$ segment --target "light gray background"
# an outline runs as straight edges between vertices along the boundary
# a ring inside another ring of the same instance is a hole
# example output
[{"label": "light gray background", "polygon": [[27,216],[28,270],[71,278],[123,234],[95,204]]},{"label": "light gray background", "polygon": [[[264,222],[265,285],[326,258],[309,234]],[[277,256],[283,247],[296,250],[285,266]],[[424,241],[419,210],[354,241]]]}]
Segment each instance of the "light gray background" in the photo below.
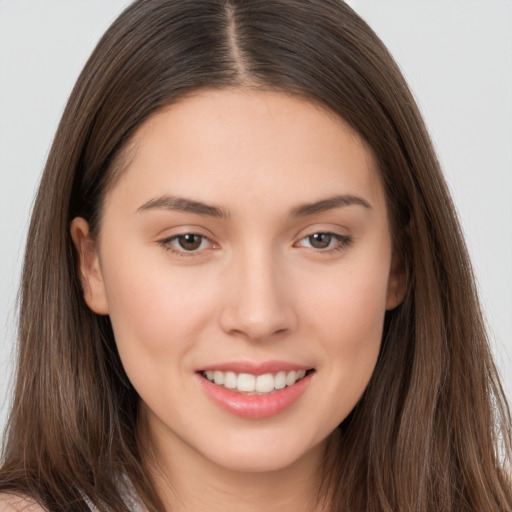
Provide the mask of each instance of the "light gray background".
[{"label": "light gray background", "polygon": [[[388,46],[402,68],[417,98],[436,146],[458,209],[471,253],[498,363],[508,395],[512,397],[512,30],[512,0],[350,0],[349,4],[366,19]],[[129,1],[123,0],[0,0],[0,430],[5,423],[12,372],[15,331],[15,302],[29,213],[38,180],[55,130],[66,100],[85,61],[102,33]]]}]

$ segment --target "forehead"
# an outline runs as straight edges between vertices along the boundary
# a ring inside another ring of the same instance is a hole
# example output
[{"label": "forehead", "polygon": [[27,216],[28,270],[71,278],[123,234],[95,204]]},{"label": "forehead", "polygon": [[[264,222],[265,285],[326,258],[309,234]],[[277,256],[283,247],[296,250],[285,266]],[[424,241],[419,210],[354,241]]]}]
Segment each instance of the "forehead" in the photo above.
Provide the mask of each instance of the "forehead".
[{"label": "forehead", "polygon": [[217,202],[234,204],[237,197],[241,207],[250,196],[259,196],[261,204],[265,203],[265,197],[271,195],[272,204],[316,200],[314,196],[331,195],[333,190],[340,193],[365,192],[371,199],[381,201],[383,192],[373,154],[356,132],[342,119],[327,109],[300,98],[277,92],[232,89],[200,91],[164,108],[152,116],[137,130],[127,151],[126,164],[120,178],[111,191],[121,188],[142,200],[163,193],[191,196],[211,203],[213,197]]}]

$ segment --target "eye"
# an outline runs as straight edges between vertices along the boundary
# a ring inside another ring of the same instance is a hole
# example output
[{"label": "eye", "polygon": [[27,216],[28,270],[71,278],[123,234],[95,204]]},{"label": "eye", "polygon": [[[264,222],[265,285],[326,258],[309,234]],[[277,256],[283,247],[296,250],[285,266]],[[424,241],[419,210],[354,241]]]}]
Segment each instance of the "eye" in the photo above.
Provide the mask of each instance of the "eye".
[{"label": "eye", "polygon": [[175,253],[180,253],[183,255],[190,255],[212,247],[213,244],[206,236],[193,233],[184,233],[182,234],[178,234],[160,241],[159,242],[165,249]]},{"label": "eye", "polygon": [[321,251],[342,249],[350,245],[352,241],[350,237],[328,232],[317,232],[302,238],[296,245],[300,247],[307,247]]},{"label": "eye", "polygon": [[205,240],[204,238],[199,235],[193,234],[186,234],[184,235],[180,235],[176,237],[175,242],[179,245],[181,249],[188,251],[194,251],[199,249]]}]

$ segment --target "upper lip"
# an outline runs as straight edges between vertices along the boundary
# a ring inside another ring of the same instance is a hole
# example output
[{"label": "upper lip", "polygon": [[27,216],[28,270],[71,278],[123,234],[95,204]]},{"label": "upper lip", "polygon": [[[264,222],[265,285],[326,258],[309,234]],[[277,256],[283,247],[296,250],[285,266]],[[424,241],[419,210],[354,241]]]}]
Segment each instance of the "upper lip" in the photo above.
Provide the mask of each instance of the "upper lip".
[{"label": "upper lip", "polygon": [[198,372],[215,371],[215,370],[224,372],[231,371],[235,373],[246,373],[256,375],[261,375],[269,373],[276,373],[280,371],[305,370],[313,369],[311,366],[284,361],[266,361],[262,362],[240,361],[230,361],[221,363],[213,364],[202,367],[197,370]]}]

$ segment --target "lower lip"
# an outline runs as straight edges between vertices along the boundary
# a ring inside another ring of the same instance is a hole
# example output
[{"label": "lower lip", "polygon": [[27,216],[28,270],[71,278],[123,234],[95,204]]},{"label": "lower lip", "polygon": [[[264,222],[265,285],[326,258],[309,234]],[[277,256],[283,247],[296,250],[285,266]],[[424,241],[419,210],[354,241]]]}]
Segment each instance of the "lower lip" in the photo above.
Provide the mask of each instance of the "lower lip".
[{"label": "lower lip", "polygon": [[310,383],[314,372],[311,372],[299,381],[292,385],[280,390],[264,395],[247,395],[235,392],[224,387],[216,385],[199,374],[198,375],[202,386],[208,396],[219,406],[226,411],[236,416],[253,419],[270,417],[279,414],[296,402],[305,391]]}]

